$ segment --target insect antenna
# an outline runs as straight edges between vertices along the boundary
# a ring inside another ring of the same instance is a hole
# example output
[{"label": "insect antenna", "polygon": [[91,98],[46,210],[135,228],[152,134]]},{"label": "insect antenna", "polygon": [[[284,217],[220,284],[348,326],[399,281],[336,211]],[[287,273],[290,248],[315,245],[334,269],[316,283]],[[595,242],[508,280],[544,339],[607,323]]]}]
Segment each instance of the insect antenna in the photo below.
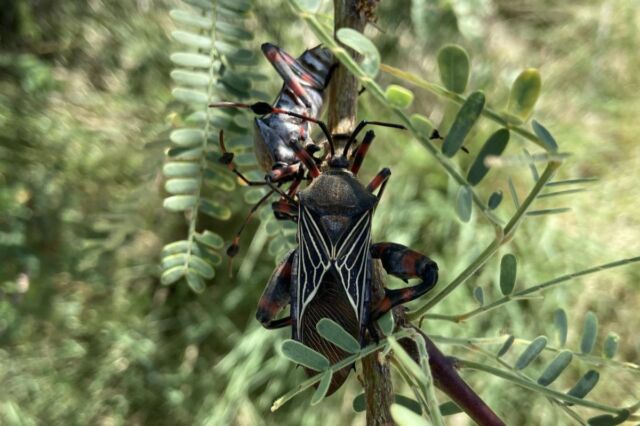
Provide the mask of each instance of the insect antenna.
[{"label": "insect antenna", "polygon": [[364,120],[359,123],[351,134],[351,135],[343,150],[343,156],[347,156],[349,148],[353,144],[357,137],[360,132],[368,125],[374,125],[399,129],[406,130],[406,127],[400,124],[390,123],[387,122],[371,121]]}]

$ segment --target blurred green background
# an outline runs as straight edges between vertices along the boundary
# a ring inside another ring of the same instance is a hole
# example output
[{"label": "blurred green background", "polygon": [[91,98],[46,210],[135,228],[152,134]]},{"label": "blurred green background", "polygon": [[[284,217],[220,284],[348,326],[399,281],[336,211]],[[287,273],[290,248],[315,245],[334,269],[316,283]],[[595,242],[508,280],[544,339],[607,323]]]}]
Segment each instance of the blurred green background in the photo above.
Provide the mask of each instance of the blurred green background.
[{"label": "blurred green background", "polygon": [[[259,220],[251,223],[232,279],[223,263],[202,294],[194,294],[183,281],[166,288],[159,283],[159,253],[163,245],[187,235],[184,216],[162,210],[164,153],[181,106],[170,97],[171,7],[188,8],[176,1],[14,1],[3,5],[0,17],[0,419],[2,425],[145,425],[149,424],[270,425],[364,424],[364,415],[351,412],[351,399],[361,391],[356,379],[321,405],[309,408],[306,397],[299,397],[273,414],[268,411],[273,400],[302,380],[305,374],[277,354],[277,345],[289,333],[263,330],[253,318],[256,303],[275,262]],[[513,242],[500,253],[513,252],[519,257],[519,288],[584,268],[640,253],[639,177],[640,91],[640,4],[636,1],[580,1],[576,2],[481,0],[382,1],[377,26],[367,31],[381,51],[382,61],[438,82],[435,53],[444,43],[461,43],[472,55],[471,88],[484,90],[491,107],[504,109],[511,83],[524,67],[540,68],[544,88],[534,116],[553,132],[563,151],[572,152],[558,178],[599,177],[589,191],[562,199],[573,211],[558,216],[528,219]],[[384,164],[394,171],[375,221],[374,240],[404,243],[433,257],[440,264],[442,284],[454,278],[491,239],[492,229],[478,217],[462,225],[454,215],[455,186],[424,149],[408,136],[381,130],[362,173],[366,180]],[[609,330],[621,335],[618,359],[637,363],[640,354],[638,266],[630,266],[575,281],[536,300],[518,303],[463,324],[430,321],[423,326],[428,333],[458,337],[512,334],[529,339],[542,334],[553,335],[553,311],[566,308],[570,324],[569,347],[577,348],[585,313],[591,309],[600,317],[600,342]],[[573,424],[543,398],[481,373],[463,375],[508,424]],[[257,52],[261,43],[270,40],[295,55],[318,42],[282,1],[261,0],[254,3],[249,47]],[[639,374],[607,366],[601,369],[601,382],[589,398],[620,407],[640,398]],[[469,282],[436,308],[437,313],[459,313],[473,307],[472,287],[482,285],[489,300],[500,295],[496,283],[500,258],[494,258]],[[510,175],[523,196],[534,183],[527,168],[494,170],[479,191],[485,197],[498,188],[505,192],[501,218],[513,213],[505,178]],[[230,221],[204,221],[204,225],[229,239],[248,210],[240,185],[225,200],[234,213]],[[447,108],[444,102],[418,89],[412,108],[446,127]],[[392,118],[364,93],[360,115],[379,120]],[[259,58],[258,68],[271,78],[258,88],[274,97],[280,84],[265,59]],[[588,367],[577,362],[556,386],[566,391]],[[496,126],[485,121],[466,145],[473,151]],[[522,141],[514,140],[506,153],[521,154]],[[450,424],[470,424],[465,415],[456,415]],[[250,243],[254,231],[265,238]],[[456,354],[456,348],[442,345],[443,351]],[[381,74],[383,86],[394,81]],[[470,160],[460,159],[464,171]]]}]

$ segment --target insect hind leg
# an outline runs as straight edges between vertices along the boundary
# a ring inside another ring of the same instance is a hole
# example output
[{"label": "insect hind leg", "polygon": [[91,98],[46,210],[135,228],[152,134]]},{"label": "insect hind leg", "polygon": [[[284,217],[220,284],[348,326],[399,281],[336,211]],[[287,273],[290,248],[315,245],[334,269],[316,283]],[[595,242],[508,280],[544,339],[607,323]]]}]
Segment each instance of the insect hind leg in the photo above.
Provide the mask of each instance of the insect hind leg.
[{"label": "insect hind leg", "polygon": [[438,268],[435,262],[421,253],[412,250],[403,245],[392,243],[378,243],[371,246],[372,257],[380,259],[386,272],[406,281],[410,278],[420,278],[421,282],[415,286],[398,289],[385,289],[385,295],[371,311],[371,320],[375,320],[396,306],[416,299],[426,293],[434,287],[438,279]]},{"label": "insect hind leg", "polygon": [[270,329],[281,328],[290,325],[292,321],[290,316],[283,318],[275,319],[276,315],[286,307],[290,302],[291,297],[290,292],[293,262],[295,251],[291,251],[286,257],[284,261],[280,263],[273,273],[259,301],[256,318],[265,328]]}]

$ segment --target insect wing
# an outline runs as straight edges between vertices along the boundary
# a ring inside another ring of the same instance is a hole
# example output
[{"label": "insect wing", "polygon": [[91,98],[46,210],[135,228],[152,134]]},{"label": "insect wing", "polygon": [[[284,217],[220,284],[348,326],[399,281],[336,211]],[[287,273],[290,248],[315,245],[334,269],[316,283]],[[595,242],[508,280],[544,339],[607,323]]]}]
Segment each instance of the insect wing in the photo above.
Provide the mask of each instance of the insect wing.
[{"label": "insect wing", "polygon": [[305,308],[313,299],[318,290],[324,276],[331,266],[330,257],[331,249],[330,251],[331,244],[328,237],[322,232],[320,224],[318,224],[307,208],[301,207],[299,216],[298,229],[299,243],[297,261],[297,281],[295,306],[291,306],[294,311],[294,317],[298,322],[298,326],[297,335],[300,336],[300,320],[304,314]]},{"label": "insect wing", "polygon": [[286,87],[292,91],[302,102],[305,106],[309,107],[311,104],[306,91],[302,86],[300,77],[294,71],[294,67],[299,67],[296,59],[292,57],[284,51],[276,46],[268,43],[262,45],[263,53],[284,81]]},{"label": "insect wing", "polygon": [[361,323],[366,316],[365,307],[369,298],[368,293],[370,288],[371,270],[370,241],[372,211],[367,211],[359,218],[338,244],[335,250],[335,266],[343,286],[348,296],[357,317]]}]

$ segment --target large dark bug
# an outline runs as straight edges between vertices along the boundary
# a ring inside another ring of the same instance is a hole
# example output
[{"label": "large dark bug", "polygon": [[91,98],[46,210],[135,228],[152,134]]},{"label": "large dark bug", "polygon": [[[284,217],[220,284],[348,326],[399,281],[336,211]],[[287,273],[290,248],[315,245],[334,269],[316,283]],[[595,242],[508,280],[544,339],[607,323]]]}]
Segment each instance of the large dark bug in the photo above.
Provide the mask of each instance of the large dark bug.
[{"label": "large dark bug", "polygon": [[[430,290],[437,283],[438,271],[437,264],[427,257],[404,246],[392,243],[371,243],[371,225],[374,211],[382,195],[390,174],[389,168],[382,169],[365,187],[356,177],[367,151],[375,136],[373,131],[368,131],[354,154],[349,158],[349,149],[354,143],[359,132],[368,124],[403,128],[398,125],[376,122],[361,122],[350,136],[341,154],[335,155],[331,134],[326,133],[332,152],[323,171],[318,167],[313,157],[294,140],[289,145],[309,173],[311,181],[306,188],[297,192],[296,198],[282,199],[272,206],[275,212],[289,217],[298,222],[298,247],[287,255],[274,271],[260,300],[256,316],[264,327],[270,329],[292,326],[292,337],[326,356],[334,364],[349,354],[319,336],[315,326],[321,318],[331,318],[364,345],[366,331],[377,339],[373,322],[395,306],[415,299]],[[395,290],[385,289],[384,297],[373,304],[371,284],[373,269],[373,259],[379,259],[386,272],[402,279],[418,278],[422,281],[414,286]],[[328,393],[334,393],[348,377],[350,366],[334,374]],[[277,314],[290,304],[290,316],[276,320]]]}]

